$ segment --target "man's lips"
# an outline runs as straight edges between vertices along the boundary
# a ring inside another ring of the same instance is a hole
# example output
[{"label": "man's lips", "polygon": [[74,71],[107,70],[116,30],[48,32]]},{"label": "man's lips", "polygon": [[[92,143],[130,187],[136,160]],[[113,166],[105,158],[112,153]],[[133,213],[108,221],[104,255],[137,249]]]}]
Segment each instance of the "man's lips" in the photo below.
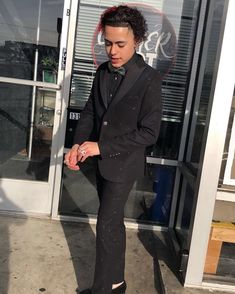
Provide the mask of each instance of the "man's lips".
[{"label": "man's lips", "polygon": [[111,58],[112,65],[113,64],[115,64],[119,62],[119,59],[117,58]]}]

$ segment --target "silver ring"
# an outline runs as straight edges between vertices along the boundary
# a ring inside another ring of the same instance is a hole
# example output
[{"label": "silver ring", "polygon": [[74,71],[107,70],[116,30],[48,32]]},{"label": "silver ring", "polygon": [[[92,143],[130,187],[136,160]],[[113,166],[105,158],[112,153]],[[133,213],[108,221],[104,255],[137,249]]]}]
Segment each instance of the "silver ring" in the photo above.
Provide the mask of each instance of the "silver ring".
[{"label": "silver ring", "polygon": [[79,149],[79,152],[84,156],[86,153],[86,151],[82,149]]}]

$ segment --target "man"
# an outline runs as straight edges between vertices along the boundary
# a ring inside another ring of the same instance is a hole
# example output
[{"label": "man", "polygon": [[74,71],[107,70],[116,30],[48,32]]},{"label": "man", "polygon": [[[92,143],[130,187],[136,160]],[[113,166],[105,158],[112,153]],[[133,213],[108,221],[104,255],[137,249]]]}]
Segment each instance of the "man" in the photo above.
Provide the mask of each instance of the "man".
[{"label": "man", "polygon": [[92,288],[79,293],[106,294],[118,294],[125,293],[126,283],[124,279],[125,251],[126,239],[124,221],[124,207],[131,189],[135,180],[144,175],[145,159],[145,147],[155,144],[159,132],[161,117],[161,78],[158,72],[146,64],[141,56],[136,53],[136,48],[146,37],[147,26],[144,16],[135,8],[122,5],[110,8],[101,16],[101,27],[104,37],[106,51],[109,61],[100,65],[97,71],[89,99],[81,115],[75,134],[74,145],[65,157],[65,162],[70,169],[79,171],[79,162],[83,162],[89,157],[95,156],[97,164],[97,188],[100,204],[97,220],[96,233],[96,259],[94,280]]}]

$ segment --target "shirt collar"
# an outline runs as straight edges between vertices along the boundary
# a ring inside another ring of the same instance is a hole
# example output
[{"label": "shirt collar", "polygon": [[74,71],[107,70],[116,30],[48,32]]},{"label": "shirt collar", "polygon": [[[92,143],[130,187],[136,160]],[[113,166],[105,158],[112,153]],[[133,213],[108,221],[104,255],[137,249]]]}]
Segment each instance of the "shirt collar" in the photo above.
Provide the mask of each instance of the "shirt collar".
[{"label": "shirt collar", "polygon": [[109,60],[108,67],[109,71],[112,72],[119,72],[119,69],[120,69],[125,73],[121,73],[122,75],[126,75],[125,74],[134,63],[136,63],[136,62],[138,58],[138,54],[135,52],[131,58],[130,58],[128,62],[123,65],[119,68],[115,68],[113,67],[110,61]]}]

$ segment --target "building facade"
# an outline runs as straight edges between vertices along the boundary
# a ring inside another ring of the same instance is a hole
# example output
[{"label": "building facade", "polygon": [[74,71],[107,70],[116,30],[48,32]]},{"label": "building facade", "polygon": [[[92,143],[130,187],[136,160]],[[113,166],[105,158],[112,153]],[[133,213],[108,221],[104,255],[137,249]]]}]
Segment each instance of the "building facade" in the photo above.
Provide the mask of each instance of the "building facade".
[{"label": "building facade", "polygon": [[[138,7],[147,19],[149,31],[148,38],[137,50],[148,64],[161,71],[163,78],[162,94],[163,100],[163,114],[160,135],[157,143],[146,151],[146,176],[134,184],[127,203],[125,213],[127,226],[167,230],[171,237],[173,246],[179,261],[178,266],[186,287],[212,287],[235,291],[235,213],[235,98],[234,88],[235,82],[234,67],[235,41],[233,37],[235,14],[235,2],[231,0],[154,0],[138,1],[126,3]],[[92,160],[87,161],[77,173],[70,171],[63,164],[64,155],[72,143],[73,133],[81,112],[88,98],[94,76],[97,68],[106,58],[102,36],[99,30],[99,16],[108,6],[121,4],[118,1],[88,0],[26,0],[20,1],[12,0],[1,4],[0,53],[0,119],[1,123],[0,166],[0,209],[2,213],[37,215],[60,219],[95,222],[98,206],[95,184],[95,177]]]}]

